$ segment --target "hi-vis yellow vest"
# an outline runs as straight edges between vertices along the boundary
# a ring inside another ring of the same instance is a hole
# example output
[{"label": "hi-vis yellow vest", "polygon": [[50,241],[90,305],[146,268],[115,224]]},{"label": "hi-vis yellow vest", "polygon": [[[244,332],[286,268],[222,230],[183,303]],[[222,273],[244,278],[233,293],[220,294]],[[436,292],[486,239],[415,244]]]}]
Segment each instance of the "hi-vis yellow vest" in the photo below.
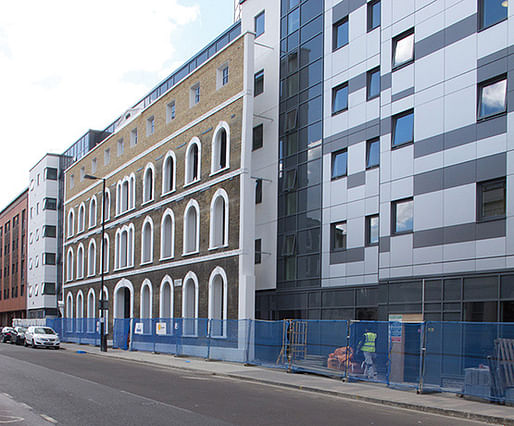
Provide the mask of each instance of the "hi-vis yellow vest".
[{"label": "hi-vis yellow vest", "polygon": [[370,332],[368,332],[364,334],[365,340],[365,342],[361,349],[364,352],[375,352],[375,341],[377,337],[376,333]]}]

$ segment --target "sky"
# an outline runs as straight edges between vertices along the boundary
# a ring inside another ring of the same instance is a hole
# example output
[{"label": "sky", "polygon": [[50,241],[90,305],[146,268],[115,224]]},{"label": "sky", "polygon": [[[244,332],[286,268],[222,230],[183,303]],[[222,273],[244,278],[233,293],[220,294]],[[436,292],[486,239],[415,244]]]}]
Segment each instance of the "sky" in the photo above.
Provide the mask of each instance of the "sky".
[{"label": "sky", "polygon": [[78,2],[66,0],[27,0],[1,3],[0,8],[0,141],[2,149],[0,163],[0,211],[28,186],[30,169],[48,152],[61,154],[89,129],[103,130],[122,113],[142,98],[163,79],[233,23],[233,0],[119,0]]}]

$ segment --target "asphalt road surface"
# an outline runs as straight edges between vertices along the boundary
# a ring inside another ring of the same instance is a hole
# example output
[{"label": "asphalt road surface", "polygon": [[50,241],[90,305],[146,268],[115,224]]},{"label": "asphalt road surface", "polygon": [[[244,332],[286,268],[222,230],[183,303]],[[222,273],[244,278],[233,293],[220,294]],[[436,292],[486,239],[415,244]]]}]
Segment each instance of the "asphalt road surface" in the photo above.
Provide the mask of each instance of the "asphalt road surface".
[{"label": "asphalt road surface", "polygon": [[81,354],[67,350],[34,349],[0,343],[0,424],[21,425],[57,424],[70,425],[291,425],[310,425],[476,425],[480,423],[356,401],[313,393],[247,382],[239,380],[158,367],[129,361],[109,359],[91,354]]}]

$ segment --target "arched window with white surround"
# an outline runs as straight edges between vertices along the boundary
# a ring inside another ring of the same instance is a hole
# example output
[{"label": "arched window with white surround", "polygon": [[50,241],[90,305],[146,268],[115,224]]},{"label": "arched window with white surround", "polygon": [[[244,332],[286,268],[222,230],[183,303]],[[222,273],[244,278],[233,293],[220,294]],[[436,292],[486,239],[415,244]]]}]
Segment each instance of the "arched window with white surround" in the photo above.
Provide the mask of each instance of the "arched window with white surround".
[{"label": "arched window with white surround", "polygon": [[197,333],[198,304],[198,278],[194,272],[190,271],[184,279],[182,299],[183,333],[185,335],[196,335]]},{"label": "arched window with white surround", "polygon": [[[110,205],[111,199],[110,192],[109,188],[106,188],[104,196],[104,203],[105,209],[104,220],[106,221],[110,219]],[[102,208],[104,208],[103,205]]]},{"label": "arched window with white surround", "polygon": [[185,185],[190,184],[200,179],[201,151],[201,145],[200,140],[195,136],[189,143],[186,151],[185,160]]},{"label": "arched window with white surround", "polygon": [[212,142],[211,174],[213,174],[224,169],[228,168],[229,164],[230,138],[230,130],[228,124],[225,122],[220,122],[214,132]]},{"label": "arched window with white surround", "polygon": [[104,244],[103,248],[100,249],[103,250],[102,256],[103,260],[103,271],[108,273],[109,269],[109,245],[110,241],[109,236],[108,234],[105,234],[104,239]]},{"label": "arched window with white surround", "polygon": [[130,194],[129,187],[129,182],[126,178],[122,181],[121,188],[121,209],[120,213],[126,212],[129,208],[129,192]]},{"label": "arched window with white surround", "polygon": [[148,319],[153,317],[152,312],[152,286],[151,282],[147,279],[145,279],[141,287],[140,298],[140,319]]},{"label": "arched window with white surround", "polygon": [[67,293],[66,304],[66,317],[68,318],[72,318],[74,317],[73,300],[73,296],[71,292],[69,292]]},{"label": "arched window with white surround", "polygon": [[95,305],[95,293],[94,291],[91,287],[88,292],[87,301],[87,310],[86,315],[88,319],[87,322],[87,331],[90,332],[94,332],[96,328],[95,320],[94,320],[96,316],[95,313],[96,306]]},{"label": "arched window with white surround", "polygon": [[74,267],[74,253],[72,248],[70,247],[67,252],[66,265],[66,277],[67,281],[73,281],[73,277],[74,277],[73,273]]},{"label": "arched window with white surround", "polygon": [[133,266],[134,262],[133,251],[134,253],[134,224],[126,225],[116,231],[115,242],[115,268],[118,269]]},{"label": "arched window with white surround", "polygon": [[72,209],[70,209],[69,213],[68,211],[67,229],[68,233],[68,237],[72,237],[74,233],[74,210]]},{"label": "arched window with white surround", "polygon": [[77,254],[77,261],[76,274],[76,278],[79,279],[84,277],[84,247],[82,243],[78,245]]},{"label": "arched window with white surround", "polygon": [[161,260],[166,259],[172,258],[174,255],[175,224],[174,212],[169,208],[167,208],[162,218],[161,225]]},{"label": "arched window with white surround", "polygon": [[145,169],[143,183],[143,203],[144,203],[154,200],[154,167],[152,163],[148,163]]},{"label": "arched window with white surround", "polygon": [[175,155],[173,151],[169,151],[166,155],[163,163],[162,174],[162,195],[166,194],[175,190],[176,178],[176,159]]},{"label": "arched window with white surround", "polygon": [[147,263],[152,262],[153,258],[153,222],[150,217],[146,217],[142,227],[141,236],[142,234],[141,255],[141,263]]},{"label": "arched window with white surround", "polygon": [[134,226],[132,223],[128,228],[128,238],[127,257],[127,261],[129,266],[133,266],[134,264],[134,247],[135,231]]},{"label": "arched window with white surround", "polygon": [[188,203],[185,209],[184,218],[184,225],[183,248],[183,254],[195,253],[199,251],[199,227],[200,219],[199,214],[200,210],[199,205],[197,201],[192,198]]},{"label": "arched window with white surround", "polygon": [[228,196],[225,190],[220,188],[215,193],[211,201],[210,212],[210,248],[214,248],[223,247],[228,245],[229,213],[228,204]]},{"label": "arched window with white surround", "polygon": [[83,232],[85,228],[85,204],[83,203],[80,204],[78,215],[78,231],[76,232]]},{"label": "arched window with white surround", "polygon": [[129,177],[129,190],[130,194],[129,201],[129,208],[135,208],[135,203],[136,193],[135,182],[136,178],[134,173],[132,173]]},{"label": "arched window with white surround", "polygon": [[212,272],[209,279],[209,291],[208,316],[211,321],[211,335],[219,337],[226,336],[227,304],[227,276],[223,268],[217,266]]},{"label": "arched window with white surround", "polygon": [[79,290],[77,294],[76,301],[76,318],[83,318],[84,316],[84,298],[82,290]]},{"label": "arched window with white surround", "polygon": [[89,243],[88,250],[88,262],[87,275],[90,276],[94,276],[96,273],[96,241],[92,238]]},{"label": "arched window with white surround", "polygon": [[[159,318],[174,318],[174,301],[173,280],[167,274],[163,279],[161,283],[160,289],[159,306]],[[172,329],[169,332],[171,335]]]},{"label": "arched window with white surround", "polygon": [[97,201],[96,196],[93,196],[90,201],[89,206],[89,228],[92,228],[96,226],[97,222]]}]

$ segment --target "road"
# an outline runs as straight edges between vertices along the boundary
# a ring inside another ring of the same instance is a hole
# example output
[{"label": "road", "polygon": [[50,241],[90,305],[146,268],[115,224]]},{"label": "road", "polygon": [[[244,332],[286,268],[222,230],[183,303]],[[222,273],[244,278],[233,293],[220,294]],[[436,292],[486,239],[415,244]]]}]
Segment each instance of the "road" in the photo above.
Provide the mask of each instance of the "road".
[{"label": "road", "polygon": [[81,354],[68,350],[59,351],[27,348],[0,343],[0,424],[31,425],[56,423],[66,425],[293,425],[449,425],[476,425],[480,423],[367,403],[319,394],[247,382],[239,380],[158,367],[129,361],[110,359],[92,354]]}]

